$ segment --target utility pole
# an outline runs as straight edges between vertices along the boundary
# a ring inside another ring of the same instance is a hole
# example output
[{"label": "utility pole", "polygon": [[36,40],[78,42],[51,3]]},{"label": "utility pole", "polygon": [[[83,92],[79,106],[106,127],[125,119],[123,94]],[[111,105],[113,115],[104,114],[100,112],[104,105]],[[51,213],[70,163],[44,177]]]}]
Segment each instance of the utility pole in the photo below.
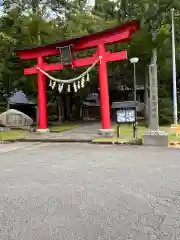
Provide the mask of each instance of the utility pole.
[{"label": "utility pole", "polygon": [[176,58],[175,41],[175,35],[174,18],[174,9],[171,10],[172,16],[172,57],[173,73],[173,110],[174,124],[176,125],[178,124],[177,107],[177,87],[176,70]]}]

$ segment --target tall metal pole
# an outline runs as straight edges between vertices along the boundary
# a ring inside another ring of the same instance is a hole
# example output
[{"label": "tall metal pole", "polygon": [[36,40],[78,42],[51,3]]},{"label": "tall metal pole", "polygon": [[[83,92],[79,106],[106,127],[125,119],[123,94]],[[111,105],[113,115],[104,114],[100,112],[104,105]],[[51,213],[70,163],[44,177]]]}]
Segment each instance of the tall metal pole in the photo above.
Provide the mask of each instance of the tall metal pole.
[{"label": "tall metal pole", "polygon": [[174,19],[174,9],[171,10],[172,16],[172,55],[173,71],[173,113],[174,119],[174,123],[176,126],[178,122],[177,109],[177,89],[176,72],[176,59],[175,42],[175,36]]},{"label": "tall metal pole", "polygon": [[136,94],[137,90],[136,92],[136,63],[133,63],[134,69],[134,101],[136,102],[137,99]]}]

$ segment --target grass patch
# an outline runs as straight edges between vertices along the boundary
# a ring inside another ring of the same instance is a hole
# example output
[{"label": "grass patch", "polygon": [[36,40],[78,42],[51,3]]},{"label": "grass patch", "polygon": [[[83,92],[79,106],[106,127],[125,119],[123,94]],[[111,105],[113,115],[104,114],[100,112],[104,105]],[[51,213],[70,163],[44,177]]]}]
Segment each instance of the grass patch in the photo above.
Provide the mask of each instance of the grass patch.
[{"label": "grass patch", "polygon": [[133,139],[129,140],[117,138],[97,138],[93,140],[92,143],[97,143],[112,144],[127,144],[132,145],[137,144],[135,145],[140,145],[142,144],[142,140],[140,140],[142,139],[132,140]]},{"label": "grass patch", "polygon": [[76,128],[79,128],[81,126],[77,124],[73,124],[69,123],[65,124],[63,122],[63,124],[56,126],[54,126],[50,127],[50,131],[53,132],[62,132]]},{"label": "grass patch", "polygon": [[[116,138],[97,138],[92,141],[94,143],[114,143],[119,144],[117,143],[126,144],[142,144],[142,136],[144,132],[149,131],[151,130],[146,127],[141,125],[139,125],[137,126],[138,138],[138,140],[133,140],[133,129],[131,125],[121,125],[120,128],[120,138],[114,137]],[[164,131],[167,133],[168,133],[168,139],[170,143],[176,142],[180,142],[180,136],[178,136],[175,134],[171,132],[170,126],[163,126],[159,128],[161,129],[159,130]],[[115,131],[116,133],[117,131],[117,127],[115,124],[113,127]]]},{"label": "grass patch", "polygon": [[[129,139],[129,140],[133,138],[133,131],[132,126],[128,125],[122,125],[120,128],[120,138],[123,139]],[[161,131],[164,131],[169,134],[168,135],[169,141],[180,141],[180,137],[179,137],[175,134],[171,132],[170,126],[163,126],[161,127],[160,128]],[[138,138],[141,139],[144,132],[149,131],[151,130],[149,129],[148,128],[144,126],[139,125],[137,126]],[[116,132],[117,127],[116,124],[114,127],[114,128]]]},{"label": "grass patch", "polygon": [[11,130],[4,132],[0,132],[0,141],[6,141],[22,139],[26,136],[27,132],[26,130]]},{"label": "grass patch", "polygon": [[[0,132],[0,141],[10,141],[17,140],[25,138],[28,133],[28,131],[27,130],[15,129],[11,129],[11,130],[4,132]],[[56,126],[52,126],[50,129],[51,132],[62,132],[68,130],[69,130],[80,127],[80,125],[74,124],[70,124],[66,123],[68,124],[63,124]]]}]

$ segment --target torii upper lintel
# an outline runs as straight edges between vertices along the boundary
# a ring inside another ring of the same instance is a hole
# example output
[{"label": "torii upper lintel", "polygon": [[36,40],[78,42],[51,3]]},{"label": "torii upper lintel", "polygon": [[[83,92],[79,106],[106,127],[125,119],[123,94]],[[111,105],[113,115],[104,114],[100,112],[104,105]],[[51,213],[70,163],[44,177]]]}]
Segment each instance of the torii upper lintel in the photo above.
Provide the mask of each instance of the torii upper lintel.
[{"label": "torii upper lintel", "polygon": [[131,37],[131,35],[139,30],[139,22],[137,21],[133,21],[101,32],[94,33],[94,34],[71,38],[72,39],[68,39],[61,41],[56,41],[52,43],[43,45],[36,45],[32,46],[32,45],[25,47],[24,46],[17,48],[16,49],[17,54],[19,55],[22,60],[36,58],[40,56],[44,57],[48,56],[57,55],[59,54],[59,50],[55,47],[59,47],[67,46],[73,44],[74,46],[73,51],[78,51],[90,48],[92,48],[96,47],[100,44],[106,45],[116,43],[118,42],[129,41]]}]

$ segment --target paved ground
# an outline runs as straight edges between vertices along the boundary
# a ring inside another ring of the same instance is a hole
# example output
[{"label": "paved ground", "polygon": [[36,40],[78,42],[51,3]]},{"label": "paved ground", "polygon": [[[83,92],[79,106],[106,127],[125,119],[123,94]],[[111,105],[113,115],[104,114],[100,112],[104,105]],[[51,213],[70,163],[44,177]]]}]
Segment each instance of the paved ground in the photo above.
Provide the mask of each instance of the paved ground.
[{"label": "paved ground", "polygon": [[73,129],[60,133],[52,133],[52,132],[44,134],[30,133],[27,135],[26,139],[42,140],[46,139],[59,140],[84,140],[91,141],[95,138],[99,136],[98,133],[101,127],[101,124],[99,123],[94,123]]},{"label": "paved ground", "polygon": [[180,191],[180,149],[147,148],[134,146],[104,146],[84,144],[12,144],[0,145],[0,240],[104,240],[118,240],[131,239],[135,240],[158,239],[180,239],[179,231]]}]

